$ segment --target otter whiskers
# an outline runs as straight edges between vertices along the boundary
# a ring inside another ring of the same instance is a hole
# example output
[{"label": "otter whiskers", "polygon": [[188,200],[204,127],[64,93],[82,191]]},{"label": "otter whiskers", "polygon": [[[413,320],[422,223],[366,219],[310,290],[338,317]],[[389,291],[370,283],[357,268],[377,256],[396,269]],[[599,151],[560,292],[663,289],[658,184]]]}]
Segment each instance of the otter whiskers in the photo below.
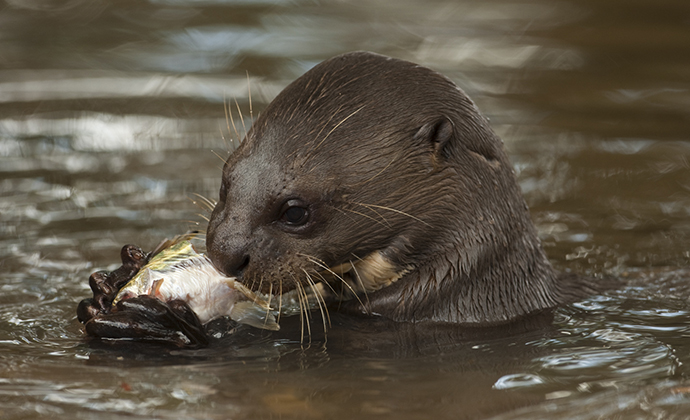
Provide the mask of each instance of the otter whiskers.
[{"label": "otter whiskers", "polygon": [[403,211],[390,207],[373,204],[360,203],[356,202],[348,202],[351,204],[358,205],[369,209],[370,210],[375,212],[372,207],[397,213],[429,226],[431,226],[430,224],[417,217]]},{"label": "otter whiskers", "polygon": [[193,195],[197,197],[200,201],[200,202],[195,201],[191,201],[195,204],[208,211],[213,211],[217,203],[216,201],[208,198],[202,195],[197,193],[193,193]]},{"label": "otter whiskers", "polygon": [[337,129],[349,119],[363,109],[365,106],[363,105],[348,115],[344,118],[329,131],[326,135],[312,150],[312,152],[319,148],[329,137],[333,132]]},{"label": "otter whiskers", "polygon": [[305,299],[304,301],[303,289],[299,280],[294,277],[294,274],[290,273],[293,277],[294,282],[296,286],[296,292],[298,300],[299,305],[300,327],[300,341],[303,342],[304,340],[304,328],[306,323],[306,325],[310,342],[311,342],[311,329],[309,317],[309,313]]},{"label": "otter whiskers", "polygon": [[[360,288],[363,292],[367,303],[369,303],[369,298],[366,287],[365,286],[355,264],[354,264],[352,260],[349,261],[349,262],[353,271],[354,271],[355,275],[355,277],[358,283]],[[362,259],[355,255],[355,258],[360,259],[358,260],[363,261]],[[362,303],[362,307],[368,308],[368,306],[364,306]]]},{"label": "otter whiskers", "polygon": [[[389,228],[393,227],[388,222],[382,215],[375,211],[371,209],[368,209],[374,211],[382,220],[378,220],[375,218],[366,214],[352,209],[347,208],[342,210],[338,209],[339,211],[344,212],[346,211],[366,218],[371,220],[376,223],[380,224],[385,227]],[[351,204],[355,204],[357,203],[353,203]]]},{"label": "otter whiskers", "polygon": [[[342,276],[338,274],[322,261],[312,256],[301,254],[299,254],[305,257],[311,262],[321,268],[326,272],[330,274],[338,280],[340,280],[341,284],[345,285],[350,292],[358,301],[362,306],[364,306],[356,291]],[[342,299],[342,294],[335,291],[330,285],[328,281],[324,281],[331,289],[337,295]]]},{"label": "otter whiskers", "polygon": [[325,333],[327,330],[327,322],[329,327],[331,324],[330,319],[330,315],[324,298],[322,294],[318,289],[316,283],[305,269],[302,269],[310,286],[314,292],[316,299],[318,307],[321,313],[324,330]]},{"label": "otter whiskers", "polygon": [[[267,325],[269,321],[271,314],[271,303],[273,295],[272,292],[273,288],[273,284],[270,284],[267,302],[266,315],[264,322],[264,325]],[[279,315],[278,318],[279,320]]]}]

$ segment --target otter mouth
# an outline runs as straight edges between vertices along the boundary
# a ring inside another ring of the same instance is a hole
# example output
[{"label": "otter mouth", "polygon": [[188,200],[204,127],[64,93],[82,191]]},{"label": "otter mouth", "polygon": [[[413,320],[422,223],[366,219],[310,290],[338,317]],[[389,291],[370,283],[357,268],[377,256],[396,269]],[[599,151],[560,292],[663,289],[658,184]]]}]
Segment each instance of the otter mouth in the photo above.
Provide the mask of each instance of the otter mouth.
[{"label": "otter mouth", "polygon": [[331,267],[324,269],[319,272],[319,277],[333,288],[333,290],[340,290],[340,299],[350,299],[362,294],[370,293],[384,288],[389,286],[397,281],[410,271],[410,268],[401,268],[397,266],[385,257],[381,251],[374,251],[365,257],[354,261],[350,261]]},{"label": "otter mouth", "polygon": [[301,277],[292,277],[288,281],[284,279],[277,282],[269,280],[257,281],[249,281],[245,279],[241,281],[244,286],[268,299],[275,301],[282,298],[290,299],[295,298],[302,299],[306,302],[313,298],[318,297],[322,302],[358,299],[360,295],[365,295],[387,287],[396,282],[411,270],[409,267],[405,268],[398,267],[385,257],[381,251],[374,251],[365,257],[343,263],[330,267],[319,261],[311,259],[317,268],[310,273],[304,270]]}]

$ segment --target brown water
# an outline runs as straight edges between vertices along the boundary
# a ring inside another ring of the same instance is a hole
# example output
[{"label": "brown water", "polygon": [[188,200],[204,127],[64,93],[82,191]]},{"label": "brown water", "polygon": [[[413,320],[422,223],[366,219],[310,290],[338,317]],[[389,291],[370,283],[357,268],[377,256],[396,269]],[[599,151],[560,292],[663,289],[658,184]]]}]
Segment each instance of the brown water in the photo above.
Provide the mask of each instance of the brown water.
[{"label": "brown water", "polygon": [[[337,0],[156,0],[133,2],[99,0],[4,0],[0,14],[0,419],[47,418],[348,418],[646,419],[690,417],[690,269],[690,5],[687,1],[585,0],[561,1]],[[362,320],[336,318],[326,341],[316,333],[310,345],[301,345],[295,320],[287,320],[281,335],[248,331],[227,337],[200,351],[172,351],[151,346],[104,346],[85,340],[74,313],[77,302],[88,295],[88,273],[116,266],[119,247],[128,242],[151,248],[161,239],[204,224],[195,194],[216,198],[222,161],[236,137],[224,120],[224,101],[249,115],[248,80],[255,115],[289,82],[331,55],[362,48],[422,63],[448,75],[472,96],[505,141],[550,258],[559,269],[596,275],[612,274],[626,279],[623,288],[558,310],[553,321],[539,330],[479,333],[476,337],[459,337],[451,331],[418,331]]]}]

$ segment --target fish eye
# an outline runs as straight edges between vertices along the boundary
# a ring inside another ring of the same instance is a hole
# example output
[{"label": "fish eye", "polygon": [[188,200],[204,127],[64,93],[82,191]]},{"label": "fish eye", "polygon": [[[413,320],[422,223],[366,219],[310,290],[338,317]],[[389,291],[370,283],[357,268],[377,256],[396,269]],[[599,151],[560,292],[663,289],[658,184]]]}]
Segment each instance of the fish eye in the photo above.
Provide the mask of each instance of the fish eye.
[{"label": "fish eye", "polygon": [[285,208],[282,213],[280,217],[280,221],[288,225],[295,226],[300,226],[306,224],[309,220],[309,212],[306,206],[297,200],[289,200],[286,204]]}]

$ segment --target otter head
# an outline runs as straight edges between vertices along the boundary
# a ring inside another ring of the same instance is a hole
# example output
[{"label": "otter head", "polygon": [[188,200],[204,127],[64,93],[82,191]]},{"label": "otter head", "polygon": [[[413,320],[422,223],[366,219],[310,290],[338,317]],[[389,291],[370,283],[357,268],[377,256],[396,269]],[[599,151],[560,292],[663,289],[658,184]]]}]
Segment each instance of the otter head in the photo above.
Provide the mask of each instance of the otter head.
[{"label": "otter head", "polygon": [[369,53],[350,53],[330,59],[316,66],[283,90],[258,118],[244,140],[225,164],[219,200],[212,214],[207,233],[207,251],[216,268],[256,289],[278,293],[317,281],[330,281],[361,297],[352,305],[399,320],[430,320],[456,322],[500,322],[554,304],[558,300],[552,271],[541,249],[502,144],[471,101],[453,82],[436,72],[414,64]]}]

